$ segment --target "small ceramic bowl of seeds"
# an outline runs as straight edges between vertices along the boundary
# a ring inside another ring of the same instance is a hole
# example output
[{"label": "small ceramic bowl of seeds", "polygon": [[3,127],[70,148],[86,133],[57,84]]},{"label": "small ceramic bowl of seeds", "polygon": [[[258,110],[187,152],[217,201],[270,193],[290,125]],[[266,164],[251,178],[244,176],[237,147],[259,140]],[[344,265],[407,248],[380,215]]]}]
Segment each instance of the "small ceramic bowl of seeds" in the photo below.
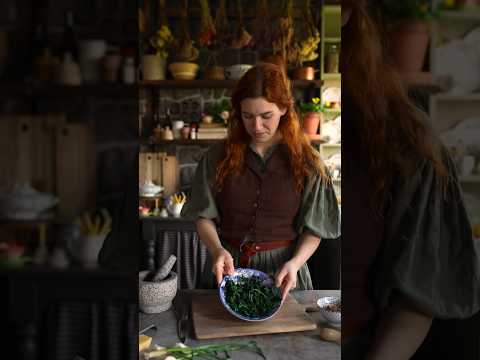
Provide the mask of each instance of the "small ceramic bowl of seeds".
[{"label": "small ceramic bowl of seeds", "polygon": [[341,324],[341,298],[336,296],[329,296],[320,298],[317,302],[318,307],[319,306],[321,313],[326,320],[333,325],[337,325],[337,326]]}]

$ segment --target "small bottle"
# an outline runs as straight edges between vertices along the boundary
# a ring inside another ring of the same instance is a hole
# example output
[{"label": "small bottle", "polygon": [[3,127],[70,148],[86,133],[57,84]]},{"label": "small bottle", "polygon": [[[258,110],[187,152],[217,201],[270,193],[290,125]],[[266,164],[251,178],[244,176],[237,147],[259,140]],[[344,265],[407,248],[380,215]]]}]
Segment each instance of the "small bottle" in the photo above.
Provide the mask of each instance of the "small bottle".
[{"label": "small bottle", "polygon": [[197,139],[197,125],[196,123],[192,123],[191,126],[190,135],[190,139],[195,140]]},{"label": "small bottle", "polygon": [[122,78],[124,83],[127,84],[133,84],[135,83],[136,75],[136,71],[134,61],[134,59],[130,57],[126,57],[128,58],[125,58],[122,70]]}]

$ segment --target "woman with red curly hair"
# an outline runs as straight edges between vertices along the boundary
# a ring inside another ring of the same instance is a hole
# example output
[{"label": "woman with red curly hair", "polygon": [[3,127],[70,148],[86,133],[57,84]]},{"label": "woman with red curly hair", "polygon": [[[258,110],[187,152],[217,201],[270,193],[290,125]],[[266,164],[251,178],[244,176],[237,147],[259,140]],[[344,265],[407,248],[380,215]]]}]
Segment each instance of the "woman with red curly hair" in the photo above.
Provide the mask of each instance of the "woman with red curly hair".
[{"label": "woman with red curly hair", "polygon": [[[223,275],[233,273],[236,266],[254,268],[275,276],[277,286],[281,288],[283,299],[292,288],[312,289],[312,283],[306,262],[319,245],[321,238],[338,238],[340,231],[339,207],[331,182],[321,158],[302,131],[295,107],[290,83],[282,67],[269,63],[261,63],[249,70],[240,80],[232,96],[232,115],[229,125],[229,136],[222,145],[212,147],[200,161],[193,181],[191,199],[181,214],[195,218],[198,235],[210,254],[211,265],[217,284],[221,282]],[[214,279],[209,272],[204,279],[211,285]]]}]

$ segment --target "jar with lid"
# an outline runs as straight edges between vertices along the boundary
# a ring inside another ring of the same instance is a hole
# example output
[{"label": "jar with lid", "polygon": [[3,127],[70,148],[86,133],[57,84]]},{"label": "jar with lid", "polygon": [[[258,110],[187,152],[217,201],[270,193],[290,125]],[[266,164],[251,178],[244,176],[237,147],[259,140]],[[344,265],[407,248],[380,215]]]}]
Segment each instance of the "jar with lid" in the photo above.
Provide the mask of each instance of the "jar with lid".
[{"label": "jar with lid", "polygon": [[339,49],[338,45],[334,44],[332,44],[329,48],[325,58],[325,73],[338,73],[339,71]]}]

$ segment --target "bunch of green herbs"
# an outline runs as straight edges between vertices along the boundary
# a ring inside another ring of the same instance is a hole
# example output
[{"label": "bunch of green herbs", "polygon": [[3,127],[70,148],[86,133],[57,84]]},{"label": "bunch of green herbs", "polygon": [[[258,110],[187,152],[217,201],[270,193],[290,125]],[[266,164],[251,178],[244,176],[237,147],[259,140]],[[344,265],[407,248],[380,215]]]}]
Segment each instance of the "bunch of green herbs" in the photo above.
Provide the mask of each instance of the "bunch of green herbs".
[{"label": "bunch of green herbs", "polygon": [[198,359],[226,360],[231,359],[230,352],[241,351],[247,351],[255,353],[263,359],[267,359],[255,341],[250,341],[247,343],[239,343],[235,342],[229,343],[224,343],[205,345],[194,347],[174,347],[165,349],[165,352],[174,356],[177,360]]},{"label": "bunch of green herbs", "polygon": [[251,277],[240,277],[237,282],[230,279],[227,280],[225,286],[225,299],[233,311],[243,316],[250,317],[264,317],[269,315],[277,308],[281,301],[281,298],[279,292],[274,290],[275,288],[264,285],[261,279],[255,275]]}]

